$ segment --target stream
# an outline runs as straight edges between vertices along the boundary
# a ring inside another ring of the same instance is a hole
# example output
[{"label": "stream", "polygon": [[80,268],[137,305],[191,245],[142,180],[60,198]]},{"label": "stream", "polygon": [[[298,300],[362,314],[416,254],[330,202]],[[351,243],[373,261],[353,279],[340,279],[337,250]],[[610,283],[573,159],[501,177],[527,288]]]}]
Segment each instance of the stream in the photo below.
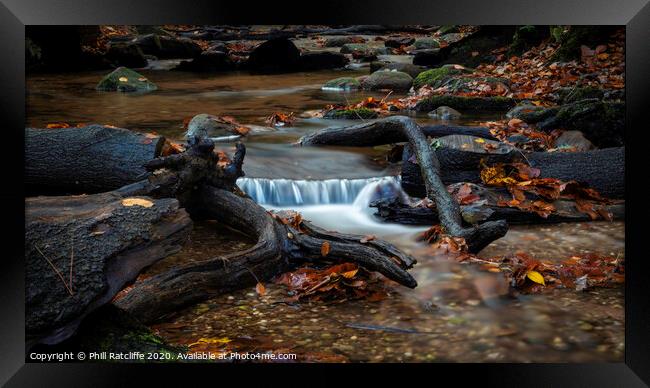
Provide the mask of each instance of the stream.
[{"label": "stream", "polygon": [[[229,338],[231,349],[241,351],[297,353],[301,361],[408,362],[622,362],[624,355],[624,288],[598,289],[581,292],[558,289],[535,295],[507,295],[501,274],[482,271],[474,266],[450,261],[428,259],[416,237],[427,228],[384,223],[375,217],[369,202],[386,195],[405,195],[399,187],[398,170],[388,165],[382,156],[386,147],[362,148],[339,147],[301,148],[292,145],[300,136],[324,127],[349,125],[353,120],[299,119],[294,126],[254,132],[245,140],[247,151],[244,167],[245,175],[237,184],[260,204],[271,210],[292,209],[322,228],[377,237],[388,240],[419,260],[411,272],[419,284],[415,290],[394,286],[388,298],[378,301],[308,302],[284,303],[287,293],[283,286],[267,283],[265,296],[258,296],[252,287],[215,298],[183,310],[152,327],[170,343],[188,345],[202,338]],[[109,124],[138,131],[154,131],[175,140],[183,140],[183,120],[200,113],[232,116],[245,125],[266,126],[263,119],[275,111],[301,113],[335,103],[357,102],[366,97],[384,98],[385,94],[364,92],[329,92],[320,90],[321,85],[332,77],[366,75],[368,70],[325,71],[266,76],[235,73],[204,75],[155,69],[165,68],[167,63],[157,62],[141,72],[159,86],[159,91],[143,95],[98,92],[93,89],[103,72],[28,75],[27,82],[27,126],[43,127],[52,122]],[[625,256],[625,228],[623,222],[594,222],[550,225],[512,226],[507,235],[482,251],[480,256],[497,256],[522,251],[542,260],[560,261],[574,255],[590,253]],[[198,221],[191,235],[191,240],[182,251],[159,262],[146,271],[153,275],[173,266],[250,247],[254,241],[213,221]],[[499,114],[457,119],[453,124],[468,125],[499,118]],[[424,114],[415,118],[421,125],[438,123]],[[218,148],[231,152],[232,144],[218,144]]]}]

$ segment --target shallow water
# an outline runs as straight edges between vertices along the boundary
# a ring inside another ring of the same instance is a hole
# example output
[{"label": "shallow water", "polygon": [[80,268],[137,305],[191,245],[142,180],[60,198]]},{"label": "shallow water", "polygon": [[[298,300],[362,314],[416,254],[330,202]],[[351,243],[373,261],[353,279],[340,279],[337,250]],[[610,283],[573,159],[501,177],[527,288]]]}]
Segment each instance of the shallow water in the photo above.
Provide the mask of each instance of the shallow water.
[{"label": "shallow water", "polygon": [[[538,295],[507,295],[507,288],[500,274],[483,272],[474,266],[428,257],[422,245],[414,239],[424,228],[387,224],[376,219],[367,204],[383,192],[393,190],[390,178],[366,179],[395,176],[399,171],[386,165],[381,147],[366,149],[337,147],[301,148],[292,145],[301,135],[327,126],[348,124],[353,122],[305,118],[291,127],[251,135],[246,141],[247,153],[244,168],[248,178],[266,178],[274,181],[252,180],[241,186],[252,195],[259,188],[258,200],[269,209],[294,209],[321,227],[352,233],[378,235],[419,259],[411,272],[420,285],[412,290],[392,284],[389,298],[375,302],[363,301],[283,303],[288,294],[282,286],[266,284],[267,294],[260,298],[252,288],[221,296],[189,308],[155,327],[162,336],[174,344],[190,344],[201,338],[229,338],[231,350],[297,353],[302,361],[423,361],[574,362],[623,361],[624,347],[624,297],[622,288],[586,291],[556,290]],[[32,75],[27,78],[27,126],[42,127],[51,122],[86,123],[96,122],[141,131],[155,131],[176,140],[182,140],[182,120],[199,113],[234,116],[242,124],[264,125],[264,118],[276,111],[299,113],[333,103],[358,101],[366,96],[385,97],[380,93],[337,93],[320,91],[320,85],[330,78],[367,73],[367,68],[353,71],[329,71],[262,76],[244,74],[198,75],[173,71],[143,70],[143,74],[158,84],[161,90],[143,95],[95,92],[94,87],[104,72],[55,75]],[[521,250],[541,259],[561,260],[572,255],[593,252],[624,257],[624,223],[596,222],[552,225],[513,226],[505,237],[493,243],[480,254],[491,257]],[[177,265],[250,247],[253,241],[214,222],[197,222],[189,243],[182,251],[155,264],[148,273],[158,273]],[[455,123],[474,124],[478,117],[466,117]],[[416,118],[420,123],[436,123],[424,115]],[[219,144],[223,150],[232,150],[231,145]],[[500,115],[489,115],[481,119],[493,119]]]}]

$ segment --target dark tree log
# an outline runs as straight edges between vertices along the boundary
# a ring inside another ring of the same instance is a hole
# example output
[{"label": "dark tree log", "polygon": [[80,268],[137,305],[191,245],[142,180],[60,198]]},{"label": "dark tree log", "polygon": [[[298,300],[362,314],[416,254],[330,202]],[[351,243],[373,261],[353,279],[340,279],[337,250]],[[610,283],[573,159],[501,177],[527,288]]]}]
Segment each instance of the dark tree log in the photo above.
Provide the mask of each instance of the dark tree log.
[{"label": "dark tree log", "polygon": [[[400,124],[394,121],[388,120],[379,120],[370,122],[346,127],[337,127],[325,128],[304,136],[300,139],[298,143],[305,146],[331,145],[346,146],[372,146],[403,142],[409,141],[400,128]],[[496,140],[488,128],[484,127],[454,126],[440,125],[420,127],[425,136],[435,137],[439,137],[456,134],[469,135],[492,140]]]},{"label": "dark tree log", "polygon": [[26,330],[29,344],[40,343],[50,344],[59,342],[71,336],[84,316],[107,302],[128,283],[133,281],[141,270],[162,258],[177,252],[189,234],[192,223],[187,213],[179,205],[176,199],[164,199],[154,200],[143,197],[145,206],[123,204],[124,196],[116,191],[94,195],[57,197],[36,197],[26,199],[26,230],[25,235],[26,279]]},{"label": "dark tree log", "polygon": [[43,129],[28,128],[25,131],[25,181],[27,193],[35,194],[95,193],[109,191],[145,178],[147,173],[143,166],[147,162],[159,156],[165,141],[163,137],[135,133],[125,129],[96,125],[92,125],[81,128]]},{"label": "dark tree log", "polygon": [[[440,161],[442,173],[442,179],[445,184],[464,182],[480,183],[481,160],[488,164],[517,161],[527,163],[541,171],[540,177],[556,178],[567,181],[573,180],[583,183],[596,190],[602,195],[609,198],[623,198],[625,194],[625,183],[624,179],[625,155],[624,147],[612,148],[582,152],[521,152],[514,150],[498,153],[493,151],[489,153],[482,148],[478,149],[473,147],[466,149],[461,148],[461,144],[477,144],[471,139],[459,142],[447,141],[443,137],[440,141],[441,145],[436,151]],[[425,196],[425,188],[418,165],[414,163],[413,154],[409,147],[405,146],[403,156],[402,175],[402,186],[409,195],[420,197]]]},{"label": "dark tree log", "polygon": [[[293,220],[294,215],[273,216],[238,189],[234,181],[243,174],[241,170],[245,149],[241,143],[237,145],[238,150],[229,166],[217,167],[217,155],[212,152],[214,145],[209,139],[191,139],[189,150],[185,153],[155,160],[148,163],[147,169],[159,171],[151,175],[148,181],[136,183],[120,189],[121,193],[161,196],[175,195],[193,216],[215,219],[256,239],[257,243],[251,249],[186,265],[136,283],[133,288],[115,303],[146,322],[154,321],[185,306],[224,292],[248,286],[275,276],[305,262],[355,262],[370,270],[376,271],[408,287],[415,287],[418,283],[405,271],[414,264],[415,260],[384,241],[359,242],[364,237],[327,232],[310,225],[307,221]],[[321,254],[321,246],[326,242],[330,244],[330,252],[324,258]]]},{"label": "dark tree log", "polygon": [[[424,179],[427,197],[435,202],[441,224],[447,233],[457,237],[463,237],[467,243],[470,252],[478,252],[491,242],[503,236],[507,231],[507,223],[503,220],[488,222],[469,228],[463,226],[460,209],[458,204],[447,191],[441,179],[441,169],[437,154],[430,146],[426,136],[414,120],[404,116],[392,116],[374,122],[343,128],[338,130],[330,129],[329,133],[335,132],[344,133],[350,140],[355,134],[359,137],[372,137],[374,142],[394,142],[398,139],[406,139],[414,150],[420,172]],[[313,145],[317,144],[318,135],[307,135],[298,142],[303,145]]]},{"label": "dark tree log", "polygon": [[[574,222],[586,222],[592,220],[587,214],[579,212],[575,209],[575,203],[571,201],[559,200],[552,203],[559,210],[545,218],[533,212],[528,212],[515,208],[497,206],[493,204],[487,204],[480,207],[488,210],[490,214],[484,221],[506,220],[509,225],[518,224],[532,224]],[[375,215],[388,222],[410,225],[433,225],[439,223],[438,216],[436,210],[428,207],[414,206],[404,203],[398,198],[392,198],[375,201],[369,205],[378,209]],[[624,202],[617,203],[605,207],[612,215],[614,220],[625,220],[625,207]],[[466,206],[461,206],[461,214],[465,211]]]}]

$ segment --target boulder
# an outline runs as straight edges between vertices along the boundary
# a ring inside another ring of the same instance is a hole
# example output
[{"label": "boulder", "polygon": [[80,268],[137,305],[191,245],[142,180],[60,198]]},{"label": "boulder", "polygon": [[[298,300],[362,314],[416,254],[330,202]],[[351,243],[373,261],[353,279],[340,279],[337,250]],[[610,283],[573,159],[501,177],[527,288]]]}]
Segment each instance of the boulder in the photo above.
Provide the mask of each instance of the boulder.
[{"label": "boulder", "polygon": [[430,117],[442,120],[452,120],[461,118],[461,113],[454,109],[447,106],[441,106],[428,113]]},{"label": "boulder", "polygon": [[353,43],[365,42],[367,39],[357,36],[342,36],[340,37],[334,37],[328,38],[325,42],[325,47],[340,47],[346,44]]},{"label": "boulder", "polygon": [[448,54],[448,48],[441,48],[439,49],[429,49],[417,50],[413,51],[414,56],[413,60],[413,64],[428,67],[432,67],[440,65],[444,61]]},{"label": "boulder", "polygon": [[321,51],[317,52],[311,52],[303,53],[300,57],[300,68],[304,70],[336,69],[344,67],[349,61],[347,57],[343,54],[325,51]]},{"label": "boulder", "polygon": [[139,68],[146,67],[148,62],[138,45],[128,42],[121,42],[119,43],[110,43],[106,53],[106,57],[109,61],[118,66],[123,66],[135,68]]},{"label": "boulder", "polygon": [[407,37],[401,36],[389,36],[384,42],[385,47],[396,48],[398,48],[402,46],[408,46],[414,43],[415,42],[415,38],[406,36]]},{"label": "boulder", "polygon": [[414,87],[416,90],[426,85],[436,88],[440,87],[447,83],[453,76],[467,72],[472,72],[468,69],[461,69],[451,65],[446,65],[441,67],[424,71],[418,74],[418,75],[414,80]]},{"label": "boulder", "polygon": [[407,91],[411,88],[413,81],[412,77],[409,74],[402,72],[390,70],[381,70],[373,73],[364,80],[362,85],[364,89],[373,90],[388,89],[398,91]]},{"label": "boulder", "polygon": [[148,92],[157,90],[157,86],[142,75],[132,70],[125,67],[119,67],[99,81],[96,87],[97,91],[108,91],[131,92]]},{"label": "boulder", "polygon": [[529,103],[525,103],[516,106],[510,110],[506,113],[506,117],[510,119],[514,118],[523,119],[525,114],[535,112],[539,112],[545,110],[545,107],[533,105]]},{"label": "boulder", "polygon": [[192,58],[199,55],[202,50],[198,44],[190,39],[186,38],[178,38],[168,35],[148,34],[139,36],[133,40],[133,43],[139,46],[144,54],[156,56],[157,58],[164,59],[187,58]]},{"label": "boulder", "polygon": [[301,62],[300,56],[300,52],[293,42],[285,38],[277,38],[266,41],[255,48],[250,55],[247,64],[249,69],[254,72],[269,73],[289,72],[299,70]]},{"label": "boulder", "polygon": [[241,133],[238,129],[241,125],[219,117],[208,114],[198,114],[192,118],[188,124],[186,135],[186,138],[196,137],[203,138],[214,138],[230,136],[240,136]]},{"label": "boulder", "polygon": [[592,150],[596,148],[583,134],[581,131],[573,130],[563,132],[554,142],[554,147],[559,148],[569,148],[574,151],[581,152]]},{"label": "boulder", "polygon": [[414,79],[421,73],[427,70],[427,68],[420,66],[415,65],[408,63],[390,63],[375,61],[370,64],[370,71],[373,72],[381,70],[394,70],[406,73],[410,75]]},{"label": "boulder", "polygon": [[342,46],[340,50],[340,53],[347,54],[352,54],[355,52],[361,52],[372,53],[376,54],[376,50],[369,47],[368,45],[359,43],[347,43]]},{"label": "boulder", "polygon": [[326,82],[322,87],[323,90],[358,90],[361,86],[360,82],[356,78],[348,77],[341,77]]},{"label": "boulder", "polygon": [[414,46],[416,50],[427,49],[432,49],[439,48],[440,46],[439,42],[435,39],[430,37],[426,37],[424,38],[419,38],[415,40],[414,45]]}]

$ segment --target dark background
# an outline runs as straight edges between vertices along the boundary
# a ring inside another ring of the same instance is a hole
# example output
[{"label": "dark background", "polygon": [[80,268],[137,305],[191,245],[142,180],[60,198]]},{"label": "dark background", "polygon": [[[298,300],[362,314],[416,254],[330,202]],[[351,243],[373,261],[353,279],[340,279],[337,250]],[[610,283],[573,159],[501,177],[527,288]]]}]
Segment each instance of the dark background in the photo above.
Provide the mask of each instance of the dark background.
[{"label": "dark background", "polygon": [[[2,185],[1,195],[4,254],[0,274],[1,309],[0,318],[0,383],[4,383],[13,375],[7,386],[114,386],[121,383],[133,383],[144,377],[153,386],[151,371],[159,377],[178,376],[184,385],[198,377],[205,377],[210,385],[249,385],[252,378],[263,386],[311,385],[348,386],[353,382],[367,386],[375,379],[403,386],[420,384],[454,386],[472,381],[476,384],[525,387],[547,386],[626,387],[644,386],[640,379],[650,382],[648,299],[650,292],[645,240],[648,212],[646,188],[648,133],[650,129],[644,114],[650,101],[650,80],[647,73],[650,68],[650,7],[645,0],[567,0],[431,1],[401,0],[294,2],[267,1],[259,4],[249,1],[190,1],[2,0],[0,7],[0,51],[2,58],[0,110],[3,114]],[[626,364],[564,365],[459,364],[407,365],[247,365],[189,365],[24,364],[24,273],[23,269],[24,205],[22,178],[24,115],[24,28],[26,24],[407,24],[627,24],[626,73],[627,117],[626,222]]]}]

